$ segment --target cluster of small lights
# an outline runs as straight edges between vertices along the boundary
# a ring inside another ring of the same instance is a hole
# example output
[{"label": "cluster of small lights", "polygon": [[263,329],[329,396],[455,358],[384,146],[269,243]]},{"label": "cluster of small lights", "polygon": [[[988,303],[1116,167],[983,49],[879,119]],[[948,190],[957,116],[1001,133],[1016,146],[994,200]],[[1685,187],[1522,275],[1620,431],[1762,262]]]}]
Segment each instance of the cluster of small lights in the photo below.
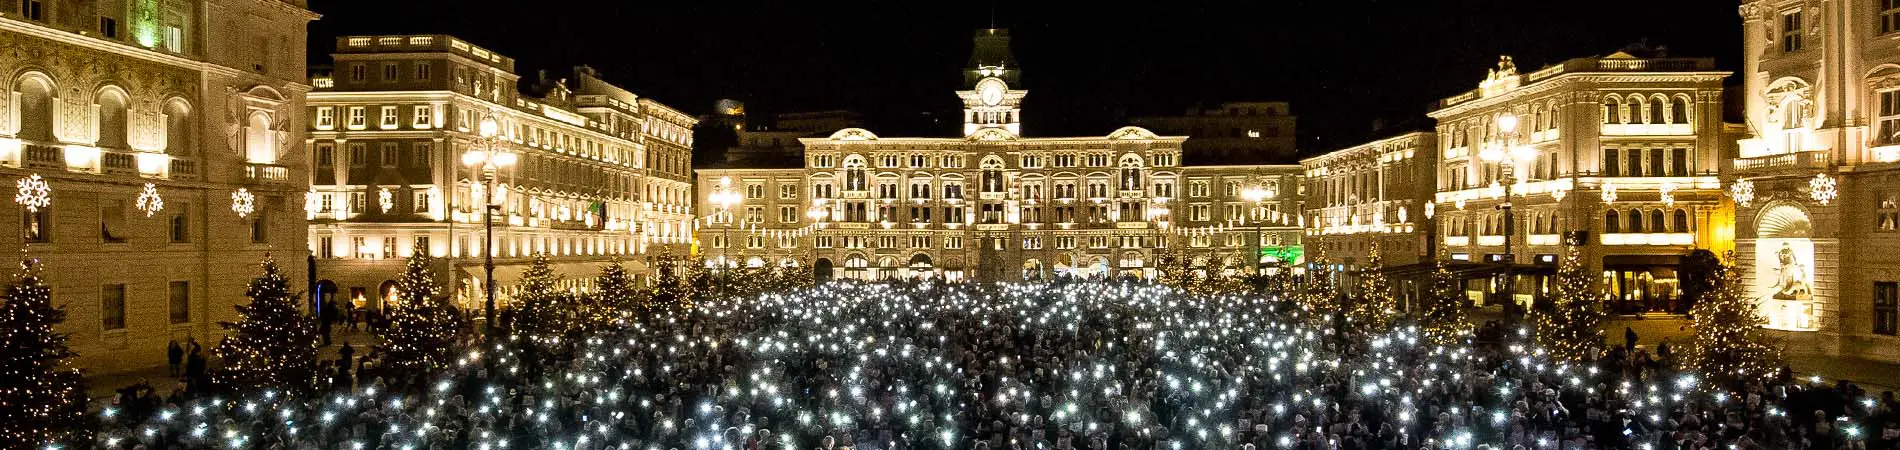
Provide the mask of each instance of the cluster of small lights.
[{"label": "cluster of small lights", "polygon": [[[309,396],[268,389],[165,406],[142,418],[107,409],[95,445],[203,448],[471,448],[626,449],[973,448],[986,439],[988,448],[1083,448],[1099,438],[1151,449],[1326,446],[1325,424],[1346,419],[1345,411],[1366,411],[1363,424],[1399,440],[1443,448],[1509,447],[1515,429],[1536,436],[1552,424],[1529,420],[1557,398],[1607,398],[1626,406],[1631,448],[1651,448],[1671,438],[1661,427],[1680,410],[1716,407],[1736,395],[1693,373],[1667,372],[1640,379],[1552,358],[1523,328],[1480,345],[1467,330],[1439,336],[1402,320],[1385,326],[1339,326],[1338,316],[1360,299],[1316,301],[1305,292],[1331,294],[1337,288],[1317,279],[1258,295],[1190,294],[1162,285],[1102,282],[994,285],[833,283],[757,294],[704,298],[690,308],[624,316],[620,326],[597,332],[508,338],[456,346],[442,370],[401,373],[414,383],[365,378],[353,389]],[[1863,416],[1840,424],[1851,430]]]}]

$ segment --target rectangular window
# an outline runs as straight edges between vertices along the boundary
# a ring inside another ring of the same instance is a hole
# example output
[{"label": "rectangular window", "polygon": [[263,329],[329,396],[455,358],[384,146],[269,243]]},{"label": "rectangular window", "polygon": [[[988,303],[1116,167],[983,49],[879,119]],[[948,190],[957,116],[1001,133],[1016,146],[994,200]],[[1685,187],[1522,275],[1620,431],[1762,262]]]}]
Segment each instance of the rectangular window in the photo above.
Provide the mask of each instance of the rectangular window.
[{"label": "rectangular window", "polygon": [[962,237],[954,236],[949,236],[944,238],[945,249],[963,249],[963,244]]},{"label": "rectangular window", "polygon": [[388,236],[383,239],[383,244],[381,250],[381,258],[386,259],[391,259],[396,256],[397,246],[397,239],[393,236]]},{"label": "rectangular window", "polygon": [[1876,231],[1893,231],[1900,230],[1900,192],[1891,191],[1877,193],[1878,199],[1876,214],[1877,220]]},{"label": "rectangular window", "polygon": [[367,211],[366,202],[367,197],[365,192],[351,192],[347,195],[349,196],[350,208],[349,212],[356,214],[360,214]]},{"label": "rectangular window", "polygon": [[125,223],[125,209],[120,200],[102,200],[100,208],[100,228],[102,240],[107,243],[125,243],[130,233]]},{"label": "rectangular window", "polygon": [[1900,283],[1888,281],[1886,282],[1875,282],[1873,286],[1873,320],[1872,329],[1875,334],[1894,335],[1900,332]]},{"label": "rectangular window", "polygon": [[111,39],[117,39],[118,35],[118,26],[115,18],[107,17],[100,17],[100,33],[105,37]]},{"label": "rectangular window", "polygon": [[360,130],[366,128],[366,107],[358,106],[353,106],[348,108],[347,123],[348,128],[354,130]]},{"label": "rectangular window", "polygon": [[[1900,89],[1879,92],[1879,105],[1878,128],[1876,137],[1876,142],[1883,145],[1900,144]],[[1899,2],[1900,0],[1887,0]]]},{"label": "rectangular window", "polygon": [[1803,47],[1803,19],[1801,10],[1790,10],[1782,13],[1780,35],[1782,51],[1788,53],[1800,51]]},{"label": "rectangular window", "polygon": [[380,114],[379,127],[383,129],[394,129],[398,127],[399,121],[396,106],[384,106],[380,108]]},{"label": "rectangular window", "polygon": [[415,66],[415,79],[418,81],[429,81],[432,77],[432,65],[426,62],[417,62]]},{"label": "rectangular window", "polygon": [[814,236],[814,248],[833,248],[833,240],[831,236]]},{"label": "rectangular window", "polygon": [[335,121],[335,107],[316,107],[316,120],[315,125],[318,130],[329,130],[334,129]]},{"label": "rectangular window", "polygon": [[412,168],[428,168],[432,159],[433,145],[429,142],[419,142],[412,144],[411,148],[412,162]]},{"label": "rectangular window", "polygon": [[101,305],[101,320],[102,328],[107,331],[126,329],[126,309],[125,300],[126,290],[124,284],[107,284],[102,286]]},{"label": "rectangular window", "polygon": [[1896,31],[1900,31],[1900,0],[1878,0],[1878,29],[1880,34],[1888,34]]},{"label": "rectangular window", "polygon": [[427,129],[431,127],[433,116],[432,107],[428,105],[417,105],[412,108],[412,127],[416,129]]},{"label": "rectangular window", "polygon": [[250,215],[250,226],[251,242],[257,244],[269,243],[269,229],[270,221],[268,218],[269,211],[259,209]]},{"label": "rectangular window", "polygon": [[335,258],[336,256],[334,250],[334,236],[321,236],[319,239],[317,251],[319,258]]},{"label": "rectangular window", "polygon": [[790,200],[797,199],[799,190],[797,185],[793,183],[781,182],[779,192],[779,199],[786,200]]},{"label": "rectangular window", "polygon": [[1664,172],[1669,164],[1665,161],[1665,149],[1649,149],[1646,153],[1649,155],[1649,161],[1648,172],[1650,176],[1668,176]]},{"label": "rectangular window", "polygon": [[387,168],[393,168],[398,166],[399,158],[399,145],[394,142],[383,142],[380,147],[379,162],[382,167]]},{"label": "rectangular window", "polygon": [[45,207],[30,211],[23,211],[24,238],[27,242],[38,243],[45,243],[50,242],[51,233],[50,226],[51,211]]},{"label": "rectangular window", "polygon": [[428,213],[431,209],[432,198],[429,190],[425,189],[415,190],[413,196],[412,211],[419,214]]},{"label": "rectangular window", "polygon": [[190,223],[188,214],[190,211],[190,204],[178,204],[176,205],[167,205],[169,210],[173,211],[170,217],[169,224],[169,232],[170,242],[175,243],[186,243],[190,242]]},{"label": "rectangular window", "polygon": [[327,169],[333,167],[334,163],[334,144],[322,143],[316,146],[314,158],[314,162],[315,166],[321,169]]},{"label": "rectangular window", "polygon": [[1604,176],[1621,176],[1621,172],[1618,157],[1617,150],[1607,148],[1603,150],[1602,163]]},{"label": "rectangular window", "polygon": [[1678,148],[1670,151],[1672,160],[1670,164],[1671,172],[1671,176],[1675,176],[1679,177],[1692,175],[1689,170],[1688,163],[1690,149],[1684,148]]},{"label": "rectangular window", "polygon": [[189,285],[189,281],[170,281],[169,286],[169,307],[171,324],[182,324],[189,323],[191,319],[190,308],[191,307]]},{"label": "rectangular window", "polygon": [[1625,176],[1646,176],[1647,172],[1643,166],[1644,155],[1645,151],[1640,149],[1626,149],[1623,151],[1627,164],[1625,168]]},{"label": "rectangular window", "polygon": [[747,183],[745,190],[747,199],[763,199],[765,190],[763,183]]},{"label": "rectangular window", "polygon": [[361,63],[354,63],[350,65],[350,80],[353,82],[361,82],[365,80],[367,71],[366,67]]},{"label": "rectangular window", "polygon": [[1190,191],[1189,195],[1192,197],[1205,197],[1209,196],[1209,181],[1190,181]]},{"label": "rectangular window", "polygon": [[393,82],[397,80],[399,76],[398,66],[394,63],[384,63],[383,66],[382,82]]},{"label": "rectangular window", "polygon": [[800,221],[796,206],[780,206],[780,222],[788,224],[793,223]]},{"label": "rectangular window", "polygon": [[367,166],[367,147],[365,143],[357,142],[351,142],[349,152],[349,166],[353,168],[362,168]]}]

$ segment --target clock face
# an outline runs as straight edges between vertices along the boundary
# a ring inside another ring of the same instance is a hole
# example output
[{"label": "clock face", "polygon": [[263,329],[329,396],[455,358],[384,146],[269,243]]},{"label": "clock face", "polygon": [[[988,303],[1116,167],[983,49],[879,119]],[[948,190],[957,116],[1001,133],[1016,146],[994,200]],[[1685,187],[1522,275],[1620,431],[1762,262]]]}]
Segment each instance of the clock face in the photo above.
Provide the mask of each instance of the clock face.
[{"label": "clock face", "polygon": [[985,81],[979,88],[979,93],[980,99],[985,106],[994,106],[998,105],[1002,102],[1004,94],[1004,87],[1001,82],[992,80]]}]

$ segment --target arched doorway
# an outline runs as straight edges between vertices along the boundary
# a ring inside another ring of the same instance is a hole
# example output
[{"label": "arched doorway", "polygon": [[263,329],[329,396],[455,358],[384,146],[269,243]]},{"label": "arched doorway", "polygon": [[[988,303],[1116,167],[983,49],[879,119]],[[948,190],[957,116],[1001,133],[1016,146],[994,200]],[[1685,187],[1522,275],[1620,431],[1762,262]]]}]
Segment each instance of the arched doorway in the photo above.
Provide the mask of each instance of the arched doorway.
[{"label": "arched doorway", "polygon": [[1075,276],[1079,275],[1075,269],[1074,257],[1069,254],[1062,254],[1057,256],[1056,262],[1054,264],[1054,276],[1058,277]]},{"label": "arched doorway", "polygon": [[398,283],[392,280],[386,280],[380,284],[376,293],[377,297],[377,304],[376,308],[379,310],[387,310],[388,307],[398,305],[397,297],[399,292]]},{"label": "arched doorway", "polygon": [[833,277],[833,264],[831,260],[827,258],[818,258],[813,265],[813,272],[814,280],[820,283],[830,281]]},{"label": "arched doorway", "polygon": [[934,273],[932,261],[928,254],[922,253],[917,253],[912,256],[908,262],[909,276],[915,278],[928,278]]},{"label": "arched doorway", "polygon": [[1021,278],[1026,281],[1039,280],[1043,278],[1043,263],[1038,259],[1033,258],[1025,260],[1021,269]]},{"label": "arched doorway", "polygon": [[881,280],[893,278],[897,277],[899,268],[897,261],[894,257],[888,256],[883,256],[878,259],[878,266],[875,272],[875,279]]},{"label": "arched doorway", "polygon": [[848,256],[845,261],[845,278],[858,279],[870,279],[867,272],[869,265],[869,261],[862,254],[853,254]]},{"label": "arched doorway", "polygon": [[339,291],[337,285],[332,280],[326,279],[318,280],[314,294],[311,298],[312,306],[312,310],[317,312],[321,315],[325,309],[331,309],[336,314],[342,314],[343,303],[339,301],[336,295]]}]

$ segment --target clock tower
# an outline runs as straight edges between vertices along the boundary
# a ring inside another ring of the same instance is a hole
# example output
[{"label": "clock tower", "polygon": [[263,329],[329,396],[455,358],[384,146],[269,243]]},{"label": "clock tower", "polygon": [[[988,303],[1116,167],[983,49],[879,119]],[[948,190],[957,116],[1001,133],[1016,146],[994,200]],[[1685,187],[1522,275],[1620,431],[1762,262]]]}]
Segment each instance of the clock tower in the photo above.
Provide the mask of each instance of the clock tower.
[{"label": "clock tower", "polygon": [[[967,89],[956,92],[963,102],[964,137],[971,137],[983,132],[982,139],[1011,138],[1021,135],[1020,103],[1027,91],[1015,88],[1019,73],[1009,47],[1009,35],[1007,29],[983,29],[975,32],[973,52],[965,76]],[[995,130],[1007,133],[998,135]]]}]

